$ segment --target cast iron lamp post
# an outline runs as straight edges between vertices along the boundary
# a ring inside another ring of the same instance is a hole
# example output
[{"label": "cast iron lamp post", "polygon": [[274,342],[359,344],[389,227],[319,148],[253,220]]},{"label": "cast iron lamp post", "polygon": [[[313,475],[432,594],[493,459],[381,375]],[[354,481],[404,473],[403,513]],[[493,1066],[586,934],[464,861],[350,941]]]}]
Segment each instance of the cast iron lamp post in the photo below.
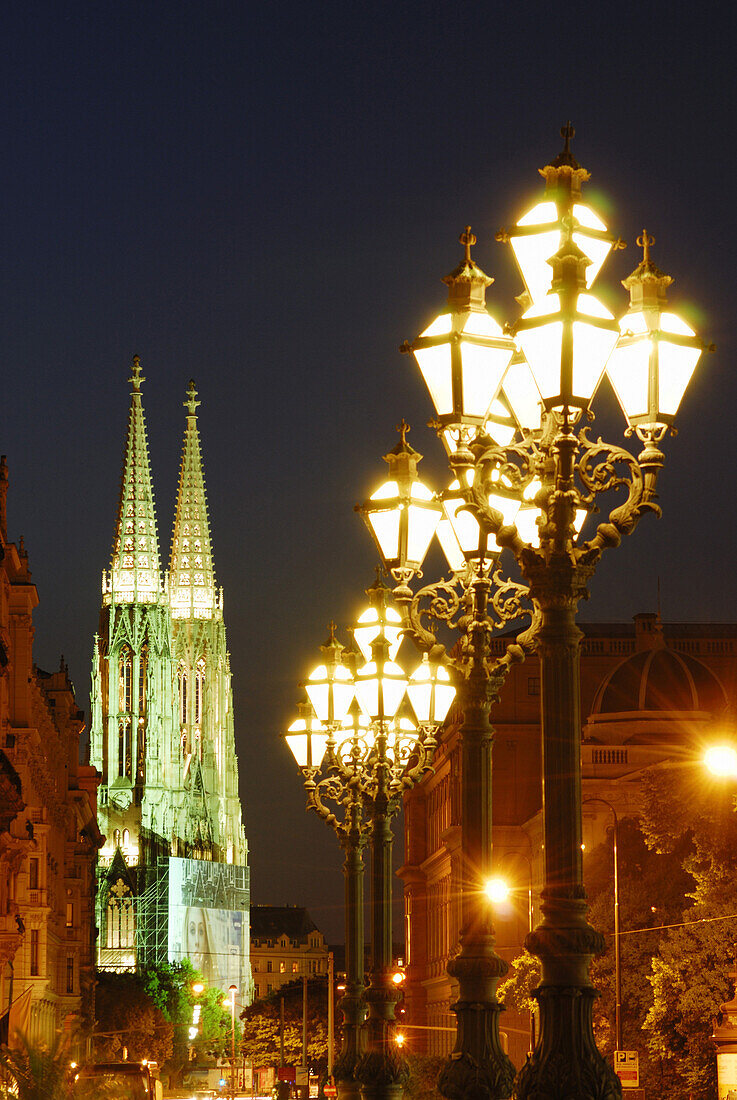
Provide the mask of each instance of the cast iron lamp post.
[{"label": "cast iron lamp post", "polygon": [[[631,303],[620,324],[589,289],[614,242],[600,219],[581,200],[581,185],[589,176],[570,153],[571,126],[564,127],[565,149],[544,171],[546,195],[510,232],[498,235],[512,244],[526,283],[522,317],[508,330],[516,341],[501,372],[495,360],[479,368],[482,351],[502,355],[500,330],[478,319],[489,280],[470,258],[470,229],[461,238],[467,250],[463,263],[448,277],[449,307],[411,346],[436,406],[438,431],[442,435],[462,504],[477,520],[483,537],[514,554],[535,611],[532,633],[540,657],[544,867],[540,925],[527,938],[526,947],[541,960],[542,980],[537,992],[541,1024],[535,1049],[516,1079],[515,1094],[521,1100],[534,1097],[603,1099],[619,1096],[620,1083],[595,1046],[592,1022],[594,990],[589,977],[590,960],[604,949],[604,938],[587,923],[581,859],[580,638],[575,613],[604,550],[617,545],[645,513],[660,514],[655,485],[665,457],[659,446],[671,425],[703,347],[689,326],[666,308],[665,292],[672,280],[655,266],[648,252],[654,240],[642,231],[643,260],[625,282]],[[471,1020],[497,1020],[494,989],[498,976],[491,958],[464,965],[464,948],[448,969],[460,982],[457,1044],[439,1084],[445,1096],[508,1097],[512,1081],[495,1039],[478,1043]],[[488,697],[494,690],[486,655],[479,660],[485,631],[483,583],[470,583],[476,606],[465,634],[466,682],[477,687],[459,701],[474,739],[489,743]],[[592,442],[577,422],[592,415],[590,404],[605,370],[627,419],[626,434],[643,444],[639,454],[600,440]],[[473,764],[481,761],[463,749],[463,827],[470,845],[490,846],[490,798],[485,786],[476,798]],[[420,568],[413,554],[386,550],[383,558],[399,582],[395,597],[412,614],[414,599],[405,582]],[[605,493],[625,491],[590,540],[581,539],[581,526]],[[361,508],[377,539],[392,526],[371,518],[390,494],[380,491]],[[412,502],[396,478],[398,505],[407,516]],[[478,413],[483,400],[489,400],[488,417]],[[439,586],[427,586],[435,603]]]},{"label": "cast iron lamp post", "polygon": [[[368,593],[372,603],[353,633],[372,658],[354,672],[346,666],[349,662],[331,627],[331,636],[323,651],[326,659],[305,684],[318,719],[304,718],[290,729],[287,739],[305,778],[308,805],[337,830],[346,850],[346,919],[347,991],[342,1006],[348,1009],[343,1050],[334,1070],[342,1098],[355,1095],[359,1087],[364,1100],[391,1100],[400,1096],[408,1077],[408,1066],[392,1040],[394,1004],[398,996],[392,970],[392,820],[400,808],[403,791],[413,785],[430,765],[435,746],[434,733],[445,717],[453,695],[446,679],[419,671],[409,681],[391,656],[399,644],[398,614],[385,606],[387,589],[378,583]],[[369,989],[363,988],[363,905],[361,848],[366,839],[371,840],[371,881],[372,969]],[[420,726],[398,713],[407,691]],[[369,1007],[364,1042],[362,1035],[363,1002]],[[354,690],[357,704],[348,716]]]}]

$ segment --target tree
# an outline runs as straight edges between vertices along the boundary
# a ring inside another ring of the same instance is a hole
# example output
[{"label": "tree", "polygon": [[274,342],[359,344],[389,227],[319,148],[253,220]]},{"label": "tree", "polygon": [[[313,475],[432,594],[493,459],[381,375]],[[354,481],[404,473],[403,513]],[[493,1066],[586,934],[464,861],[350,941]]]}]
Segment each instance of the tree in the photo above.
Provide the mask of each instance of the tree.
[{"label": "tree", "polygon": [[721,1004],[732,995],[728,975],[733,957],[737,908],[737,817],[734,813],[732,794],[720,784],[694,774],[694,769],[681,768],[653,772],[644,780],[645,806],[643,829],[649,844],[666,853],[684,845],[683,865],[695,880],[690,895],[693,905],[684,912],[683,926],[670,929],[661,940],[652,964],[653,1003],[645,1022],[650,1050],[663,1061],[669,1095],[676,1100],[685,1100],[692,1092],[704,1097],[716,1097],[716,1058],[711,1035],[713,1018],[718,1014]]},{"label": "tree", "polygon": [[[242,1052],[257,1066],[278,1065],[280,1056],[280,1000],[284,997],[284,1056],[286,1065],[299,1065],[302,1061],[302,981],[293,981],[264,999],[255,1002],[242,1013],[243,1029]],[[314,978],[308,981],[307,1016],[308,1064],[315,1072],[324,1073],[327,1067],[327,992],[325,979]]]},{"label": "tree", "polygon": [[127,1048],[129,1058],[134,1060],[147,1059],[163,1064],[171,1057],[173,1046],[173,1026],[146,990],[142,976],[136,974],[100,972],[97,979],[96,998],[96,1014],[97,1024],[94,1039],[95,1057],[100,1060],[113,1060],[123,1057],[123,1047]]},{"label": "tree", "polygon": [[16,1049],[0,1048],[0,1097],[7,1100],[71,1100],[71,1085],[69,1073],[69,1055],[67,1042],[59,1038],[51,1048],[33,1045],[25,1036],[19,1035]]},{"label": "tree", "polygon": [[[643,1048],[641,1029],[652,1003],[651,960],[663,935],[658,926],[679,922],[690,899],[685,895],[694,887],[694,879],[684,869],[682,860],[688,844],[682,840],[668,852],[657,852],[649,848],[637,822],[631,818],[619,821],[618,842],[623,1045],[625,1049],[637,1049],[641,1055],[641,1077],[644,1087],[659,1092],[661,1076],[660,1058]],[[607,938],[607,952],[594,961],[591,971],[592,982],[600,994],[595,1003],[594,1026],[597,1043],[604,1054],[612,1054],[615,1040],[615,1000],[613,854],[610,829],[608,839],[584,857],[584,877],[590,904],[589,919],[594,927],[604,932]],[[533,992],[540,983],[539,960],[525,952],[513,960],[509,977],[499,988],[499,1000],[527,1013],[535,1007]]]},{"label": "tree", "polygon": [[[695,884],[692,876],[684,869],[683,862],[687,842],[681,841],[670,851],[657,852],[649,847],[637,820],[626,818],[619,822],[618,844],[620,930],[621,1014],[623,1048],[640,1052],[640,1085],[652,1094],[662,1092],[662,1066],[660,1056],[642,1044],[642,1027],[652,1005],[651,962],[663,938],[663,926],[680,922],[691,902],[688,894]],[[604,932],[607,938],[607,952],[594,961],[591,972],[592,980],[600,995],[594,1006],[595,1035],[602,1054],[611,1055],[615,1047],[615,968],[612,828],[607,840],[584,858],[586,888],[591,900],[589,919],[594,927]]]},{"label": "tree", "polygon": [[[170,1076],[179,1079],[190,1060],[190,1050],[193,1055],[192,1062],[214,1062],[221,1057],[229,1057],[231,1052],[232,1022],[230,1011],[223,1008],[224,993],[216,987],[206,987],[201,995],[193,993],[193,986],[199,981],[204,985],[201,974],[186,959],[179,963],[165,963],[143,970],[142,981],[146,992],[172,1027],[172,1051],[165,1067]],[[191,1026],[197,1026],[198,1033],[195,1039],[189,1040],[189,1030]],[[196,1025],[193,1023],[195,1005],[199,1005],[199,1018]],[[236,1021],[236,1042],[240,1037],[240,1027]]]}]

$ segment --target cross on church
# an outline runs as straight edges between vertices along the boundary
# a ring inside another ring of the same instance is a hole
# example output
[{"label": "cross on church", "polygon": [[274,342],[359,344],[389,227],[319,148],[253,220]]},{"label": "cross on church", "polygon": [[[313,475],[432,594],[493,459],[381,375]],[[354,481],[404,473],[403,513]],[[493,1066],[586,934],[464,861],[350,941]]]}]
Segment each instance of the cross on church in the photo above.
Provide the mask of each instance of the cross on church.
[{"label": "cross on church", "polygon": [[132,375],[129,381],[132,384],[134,392],[140,393],[141,383],[147,380],[141,374],[141,369],[140,356],[136,355],[133,357],[132,368]]},{"label": "cross on church", "polygon": [[194,380],[192,378],[189,383],[189,387],[187,391],[187,401],[183,402],[184,406],[188,411],[188,416],[196,416],[195,409],[202,403],[197,400],[196,401],[197,393]]}]

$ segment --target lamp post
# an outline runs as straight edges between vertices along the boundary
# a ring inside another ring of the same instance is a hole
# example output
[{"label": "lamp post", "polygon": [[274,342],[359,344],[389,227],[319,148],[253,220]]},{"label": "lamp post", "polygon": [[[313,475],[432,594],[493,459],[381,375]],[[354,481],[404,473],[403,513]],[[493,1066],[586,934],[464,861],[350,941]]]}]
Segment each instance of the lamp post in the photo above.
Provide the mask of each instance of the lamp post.
[{"label": "lamp post", "polygon": [[613,883],[614,917],[615,978],[615,1050],[622,1051],[621,993],[620,921],[619,898],[618,816],[614,807],[609,801],[597,796],[584,799],[583,804],[598,802],[608,807],[613,817]]},{"label": "lamp post", "polygon": [[235,1100],[236,1092],[236,1043],[235,1020],[236,1006],[238,987],[232,984],[228,990],[228,997],[223,1003],[224,1006],[230,1008],[231,1018],[231,1093],[233,1100]]},{"label": "lamp post", "polygon": [[[402,792],[416,782],[429,765],[435,748],[434,732],[445,717],[451,698],[441,712],[442,691],[430,691],[434,701],[429,714],[419,713],[420,727],[399,713],[409,680],[392,658],[401,639],[386,605],[387,589],[378,582],[368,593],[372,603],[354,631],[355,640],[371,657],[357,670],[335,638],[334,624],[324,652],[326,660],[309,678],[306,685],[321,731],[317,733],[314,722],[303,721],[301,729],[287,738],[303,773],[309,806],[336,829],[348,846],[352,868],[366,838],[371,849],[371,900],[372,964],[370,986],[363,991],[363,941],[361,876],[349,874],[347,857],[346,894],[347,986],[358,993],[356,1018],[334,1071],[342,1097],[356,1094],[358,1086],[364,1100],[391,1100],[400,1096],[408,1075],[407,1064],[390,1039],[397,991],[392,980],[392,822],[401,805]],[[369,1006],[364,1048],[361,1032],[362,1004]],[[357,703],[351,708],[354,691]]]},{"label": "lamp post", "polygon": [[[472,260],[470,228],[462,236],[466,257],[448,278],[449,306],[405,351],[413,352],[430,391],[454,478],[451,494],[444,494],[449,527],[458,538],[470,513],[480,530],[475,561],[484,562],[490,546],[513,554],[535,611],[531,633],[540,658],[544,861],[540,924],[526,939],[527,948],[541,960],[540,1029],[535,1050],[516,1079],[515,1097],[609,1097],[619,1095],[620,1083],[595,1046],[592,1020],[595,991],[588,976],[591,959],[604,950],[604,938],[589,925],[582,875],[580,737],[580,639],[575,616],[604,550],[618,545],[646,513],[660,514],[655,485],[665,457],[661,449],[703,347],[691,328],[667,308],[666,291],[672,280],[655,266],[650,254],[653,238],[642,231],[643,259],[624,283],[631,301],[620,325],[590,289],[614,241],[600,218],[582,201],[581,189],[590,174],[572,157],[568,124],[563,152],[543,169],[546,194],[503,239],[511,243],[524,278],[523,315],[506,333],[486,314],[483,295],[491,281]],[[451,620],[448,610],[464,601],[460,624],[462,664],[462,841],[465,867],[489,865],[491,735],[488,706],[500,683],[487,648],[489,584],[466,550],[471,577],[460,600],[452,582],[426,586],[431,618]],[[465,882],[462,950],[448,967],[460,986],[456,1048],[441,1078],[440,1090],[451,1099],[469,1094],[498,1099],[511,1093],[511,1076],[497,1042],[495,985],[504,968],[491,957],[491,917],[481,918]],[[394,592],[413,634],[433,656],[435,637],[421,625],[417,599],[406,584],[422,562],[408,534],[414,511],[423,522],[433,494],[420,493],[412,478],[419,456],[410,452],[403,441],[388,457],[391,479],[360,508],[378,543],[396,535],[396,548],[381,551],[399,584]],[[627,420],[626,437],[636,437],[642,448],[637,456],[619,445],[590,440],[578,421],[592,416],[591,403],[605,370]],[[624,491],[588,541],[581,536],[584,521],[606,494]],[[389,521],[386,514],[391,496],[398,501],[399,517]],[[507,660],[522,657],[522,650],[507,652]],[[519,588],[513,598],[519,611],[522,599]]]}]

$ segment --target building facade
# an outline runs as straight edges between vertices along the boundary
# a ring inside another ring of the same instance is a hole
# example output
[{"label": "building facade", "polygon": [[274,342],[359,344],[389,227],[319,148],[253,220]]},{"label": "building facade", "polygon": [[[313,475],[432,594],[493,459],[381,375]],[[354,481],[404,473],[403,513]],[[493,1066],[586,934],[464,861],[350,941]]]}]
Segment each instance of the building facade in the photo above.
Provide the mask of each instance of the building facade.
[{"label": "building facade", "polygon": [[[625,624],[580,624],[584,634],[581,659],[581,714],[588,716],[582,729],[583,839],[588,850],[605,840],[613,816],[604,802],[586,801],[598,798],[612,804],[619,818],[638,817],[641,805],[640,779],[644,768],[699,752],[710,735],[718,732],[720,718],[737,690],[737,624],[661,623],[657,615],[644,614]],[[405,797],[405,862],[399,873],[404,885],[407,952],[406,1015],[413,1049],[445,1054],[452,1048],[456,1021],[450,1007],[456,998],[445,968],[458,943],[460,919],[460,748],[458,742],[459,715],[453,713],[441,737],[433,771]],[[536,920],[536,900],[542,881],[541,765],[539,712],[540,670],[535,654],[512,668],[490,719],[495,731],[493,766],[493,836],[495,869],[516,887],[516,902],[496,912],[497,952],[508,961],[520,954],[530,919],[529,900]],[[529,1045],[529,1019],[508,1009],[501,1022],[514,1064],[522,1065]],[[501,656],[509,638],[498,638],[495,643]]]},{"label": "building facade", "polygon": [[322,934],[317,928],[305,908],[294,906],[281,907],[261,905],[251,907],[251,967],[253,975],[255,999],[264,998],[276,992],[283,986],[306,976],[311,977],[328,973],[329,949]]},{"label": "building facade", "polygon": [[141,365],[135,358],[131,378],[131,400],[111,564],[103,574],[100,627],[93,646],[91,711],[91,759],[102,774],[99,815],[106,842],[101,852],[98,909],[100,967],[118,970],[187,957],[211,982],[225,989],[236,983],[244,1000],[249,996],[249,869],[238,787],[230,664],[223,615],[223,592],[216,585],[197,417],[197,393],[192,382],[187,392],[185,430],[168,570],[161,569],[154,497],[141,392]]},{"label": "building facade", "polygon": [[33,613],[39,601],[22,538],[18,544],[8,541],[6,524],[7,470],[4,456],[0,462],[0,837],[0,1030],[6,1042],[17,1026],[34,1043],[53,1044],[60,1033],[90,1026],[94,1018],[94,909],[96,856],[102,841],[96,818],[97,771],[79,763],[80,739],[85,726],[63,658],[58,672],[46,673],[33,664]]}]

